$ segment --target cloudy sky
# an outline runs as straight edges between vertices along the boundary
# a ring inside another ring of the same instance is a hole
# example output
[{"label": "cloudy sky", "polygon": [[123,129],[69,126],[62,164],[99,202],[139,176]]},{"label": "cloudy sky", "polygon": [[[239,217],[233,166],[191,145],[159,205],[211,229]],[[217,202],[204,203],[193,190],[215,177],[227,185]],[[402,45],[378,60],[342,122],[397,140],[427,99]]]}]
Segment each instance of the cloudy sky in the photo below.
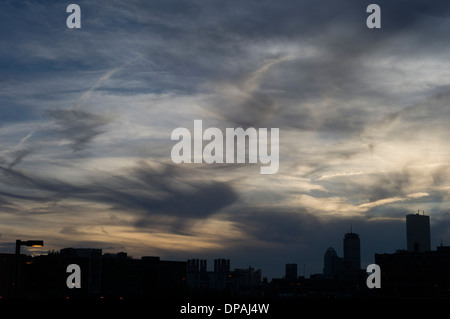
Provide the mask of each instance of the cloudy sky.
[{"label": "cloudy sky", "polygon": [[[366,7],[374,1],[241,1],[108,0],[75,2],[81,7],[81,29],[67,29],[67,1],[2,1],[0,7],[0,237],[0,252],[13,252],[15,239],[44,239],[43,252],[69,247],[103,248],[104,252],[124,251],[136,258],[152,255],[171,260],[207,258],[211,269],[213,258],[230,258],[232,269],[251,266],[262,269],[264,277],[282,277],[285,263],[295,262],[307,274],[322,272],[324,252],[331,246],[342,256],[342,238],[351,228],[361,236],[362,267],[374,261],[374,253],[392,252],[406,247],[405,214],[422,211],[431,216],[431,245],[450,244],[450,143],[450,3],[442,1],[380,1],[382,29],[368,29]],[[261,164],[176,164],[171,161],[172,131],[179,126],[193,130],[193,120],[202,119],[204,128],[279,128],[279,171],[272,175],[260,175]]]}]

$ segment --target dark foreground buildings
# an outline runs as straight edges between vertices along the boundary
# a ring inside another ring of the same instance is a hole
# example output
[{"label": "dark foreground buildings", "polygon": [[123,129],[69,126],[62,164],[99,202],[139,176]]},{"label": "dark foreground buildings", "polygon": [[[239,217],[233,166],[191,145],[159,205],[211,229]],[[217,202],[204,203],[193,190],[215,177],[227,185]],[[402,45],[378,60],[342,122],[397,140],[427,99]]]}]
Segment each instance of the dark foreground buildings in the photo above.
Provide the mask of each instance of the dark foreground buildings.
[{"label": "dark foreground buildings", "polygon": [[[406,216],[406,249],[398,250],[394,253],[377,253],[374,262],[381,268],[381,288],[368,289],[366,282],[368,275],[365,268],[361,269],[360,237],[351,231],[345,234],[343,240],[343,257],[339,257],[333,247],[328,248],[324,255],[323,273],[299,276],[296,263],[285,264],[285,276],[268,281],[262,278],[262,270],[251,267],[231,270],[230,259],[215,259],[211,271],[207,266],[207,259],[190,259],[186,261],[166,261],[156,257],[129,258],[125,252],[114,254],[102,254],[102,250],[89,248],[83,249],[66,248],[46,255],[33,257],[22,254],[0,254],[0,299],[19,298],[36,299],[172,299],[180,297],[209,298],[265,298],[285,299],[300,298],[304,299],[343,298],[425,298],[450,298],[450,246],[438,246],[435,251],[430,249],[430,223],[429,216],[415,214]],[[66,267],[71,264],[78,264],[81,270],[81,288],[69,289],[66,282],[69,274]]]},{"label": "dark foreground buildings", "polygon": [[302,276],[293,277],[290,270],[293,266],[289,264],[286,265],[286,274],[284,278],[273,279],[270,286],[271,290],[268,292],[277,298],[349,298],[362,297],[368,295],[369,291],[365,285],[366,275],[365,270],[361,270],[361,265],[360,240],[359,235],[351,231],[343,235],[343,245],[344,257],[339,257],[333,247],[329,247],[324,254],[324,266],[322,274],[312,274],[309,279]]},{"label": "dark foreground buildings", "polygon": [[[231,270],[229,259],[214,259],[214,271],[208,271],[206,260],[191,259],[186,262],[182,261],[168,261],[162,260],[158,257],[150,256],[134,259],[129,257],[123,252],[115,254],[102,254],[102,249],[84,248],[65,248],[57,252],[50,252],[46,255],[32,257],[24,254],[0,254],[0,299],[106,299],[148,300],[161,299],[174,299],[186,297],[214,298],[227,297],[263,297],[261,271],[251,267]],[[72,264],[79,265],[81,272],[81,288],[69,288],[67,282],[72,273],[67,271],[67,267]]]},{"label": "dark foreground buildings", "polygon": [[336,252],[332,246],[328,248],[324,255],[324,263],[323,274],[326,279],[340,279],[361,278],[364,274],[361,270],[361,263],[360,240],[359,235],[351,231],[344,235],[343,244],[344,257],[338,257]]},{"label": "dark foreground buildings", "polygon": [[406,216],[406,234],[407,250],[402,249],[398,250],[394,253],[375,254],[375,263],[379,265],[381,269],[381,293],[386,297],[424,297],[431,298],[450,297],[450,246],[443,246],[442,244],[434,250],[431,250],[430,239],[430,220],[429,216],[422,214],[410,214]]},{"label": "dark foreground buildings", "polygon": [[214,259],[214,271],[208,271],[207,266],[207,260],[199,259],[191,259],[187,261],[187,284],[189,288],[189,292],[190,296],[211,297],[247,297],[258,298],[264,296],[264,287],[262,279],[262,273],[260,269],[257,270],[250,266],[242,269],[238,268],[231,271],[229,259]]},{"label": "dark foreground buildings", "polygon": [[439,246],[436,250],[420,252],[416,251],[400,250],[391,254],[375,254],[375,263],[379,265],[381,269],[381,291],[385,297],[397,297],[401,296],[406,297],[450,297],[450,246]]},{"label": "dark foreground buildings", "polygon": [[[59,252],[35,257],[20,255],[18,262],[15,254],[0,254],[0,298],[49,299],[86,299],[109,298],[129,299],[138,298],[170,298],[186,295],[187,290],[186,279],[186,262],[161,260],[157,257],[143,257],[139,259],[129,258],[126,253],[110,254],[102,254],[102,250],[88,248],[84,249],[64,248]],[[81,272],[81,287],[69,289],[66,282],[71,273],[67,271],[67,267],[72,264],[79,265]],[[15,275],[19,268],[19,276]]]},{"label": "dark foreground buildings", "polygon": [[373,261],[381,268],[381,288],[368,289],[366,282],[368,275],[365,269],[361,269],[359,236],[351,231],[345,234],[343,243],[344,257],[339,257],[334,249],[330,247],[325,251],[323,274],[316,274],[306,278],[300,276],[294,279],[286,275],[285,278],[273,279],[271,285],[272,292],[275,296],[283,298],[409,298],[450,298],[450,246],[441,245],[434,250],[431,249],[430,241],[430,217],[424,214],[408,214],[406,218],[406,249],[401,249],[393,253],[376,253]]}]

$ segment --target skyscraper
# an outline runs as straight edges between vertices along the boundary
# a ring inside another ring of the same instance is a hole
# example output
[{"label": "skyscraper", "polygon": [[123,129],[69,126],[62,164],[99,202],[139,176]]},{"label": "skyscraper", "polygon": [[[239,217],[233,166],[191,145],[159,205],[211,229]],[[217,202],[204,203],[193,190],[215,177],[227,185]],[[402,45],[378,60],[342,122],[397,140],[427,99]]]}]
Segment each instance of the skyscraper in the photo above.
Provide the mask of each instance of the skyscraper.
[{"label": "skyscraper", "polygon": [[407,250],[411,251],[420,252],[429,251],[431,250],[430,237],[430,220],[429,216],[425,215],[421,215],[417,214],[410,214],[406,215],[406,223],[407,245]]},{"label": "skyscraper", "polygon": [[352,232],[344,234],[344,264],[346,268],[348,267],[353,270],[361,270],[360,245],[360,240],[359,235]]},{"label": "skyscraper", "polygon": [[224,273],[226,272],[230,272],[230,260],[228,259],[215,259],[214,262],[214,272],[218,273],[219,272]]},{"label": "skyscraper", "polygon": [[337,254],[333,247],[329,247],[325,253],[324,256],[324,263],[323,274],[327,276],[336,276],[340,274],[343,268],[343,258],[337,256]]},{"label": "skyscraper", "polygon": [[289,263],[285,265],[285,278],[288,279],[293,280],[297,279],[297,264],[295,263]]}]

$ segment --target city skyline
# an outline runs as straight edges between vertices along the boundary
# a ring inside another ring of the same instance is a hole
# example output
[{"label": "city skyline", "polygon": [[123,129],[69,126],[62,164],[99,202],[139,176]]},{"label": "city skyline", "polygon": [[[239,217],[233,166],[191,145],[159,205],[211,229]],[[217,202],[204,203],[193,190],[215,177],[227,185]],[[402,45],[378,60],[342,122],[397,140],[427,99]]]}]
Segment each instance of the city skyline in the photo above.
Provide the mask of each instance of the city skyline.
[{"label": "city skyline", "polygon": [[[0,298],[42,299],[42,298],[98,300],[143,300],[143,298],[207,298],[211,300],[226,300],[226,298],[262,298],[266,300],[279,299],[316,298],[362,298],[373,297],[390,298],[423,297],[445,298],[448,294],[449,276],[450,246],[441,244],[434,250],[429,247],[430,227],[429,216],[416,213],[405,216],[408,249],[400,249],[393,253],[380,252],[374,255],[376,264],[372,264],[366,269],[361,268],[360,236],[351,229],[343,237],[343,257],[338,257],[334,248],[329,247],[323,257],[323,272],[306,276],[303,267],[303,274],[299,276],[297,263],[286,263],[284,275],[276,278],[264,278],[262,270],[251,266],[240,268],[233,265],[227,258],[215,258],[211,267],[206,259],[164,260],[157,256],[143,256],[139,259],[133,258],[125,252],[111,253],[103,253],[99,248],[63,248],[58,251],[49,251],[46,255],[28,256],[20,253],[20,247],[42,247],[44,240],[17,240],[15,254],[0,253]],[[371,269],[374,265],[379,270],[376,289],[369,284]],[[74,268],[76,272],[65,278]]]},{"label": "city skyline", "polygon": [[[420,1],[376,1],[382,12],[381,29],[369,29],[366,24],[368,1],[309,1],[182,1],[76,1],[81,10],[81,29],[67,28],[67,4],[47,0],[35,2],[4,1],[0,17],[0,251],[13,252],[16,239],[43,239],[46,245],[35,253],[66,247],[94,247],[113,253],[124,251],[137,258],[152,255],[172,260],[228,258],[263,270],[269,278],[280,276],[287,262],[305,266],[306,274],[322,272],[324,252],[331,246],[342,257],[342,236],[351,229],[360,235],[361,269],[373,262],[373,254],[406,248],[405,215],[421,210],[431,217],[431,248],[450,242],[450,168],[449,159],[450,47],[450,3]],[[279,157],[276,174],[260,174],[261,163],[175,164],[170,153],[176,142],[170,139],[175,128],[191,128],[195,120],[201,120],[205,128],[279,128]]]},{"label": "city skyline", "polygon": [[[342,271],[348,275],[352,276],[356,274],[361,275],[365,273],[365,267],[374,262],[376,255],[393,253],[395,251],[376,251],[372,257],[373,261],[368,261],[365,266],[361,264],[361,253],[360,238],[359,234],[353,232],[353,227],[350,225],[350,230],[342,235],[342,242],[341,249],[337,250],[342,253],[342,257],[338,257],[335,248],[331,246],[326,249],[322,256],[322,267],[321,271],[306,273],[306,263],[300,264],[302,268],[301,275],[305,278],[311,276],[324,275],[328,278],[340,276]],[[430,216],[418,212],[413,214],[409,214],[405,216],[405,246],[396,248],[396,252],[406,251],[415,252],[422,252],[433,251],[440,246],[431,247],[430,242]],[[242,261],[232,261],[236,264],[230,264],[230,259],[222,257],[210,257],[214,263],[208,262],[208,258],[200,256],[188,256],[184,261],[187,262],[187,272],[191,267],[189,265],[190,261],[195,262],[192,266],[199,271],[209,272],[213,270],[216,272],[225,266],[230,272],[230,269],[243,269],[247,266],[242,264]],[[93,250],[102,251],[102,248],[90,247],[66,247],[55,250],[43,250],[41,245],[34,247],[31,245],[24,245],[25,254],[36,256],[59,253],[59,251],[76,250]],[[291,258],[291,261],[276,265],[278,269],[269,271],[269,277],[266,273],[262,272],[261,278],[265,278],[269,280],[280,278],[284,278],[281,271],[283,266],[284,274],[288,274],[288,265],[295,266],[295,273],[298,274],[298,263],[293,261],[296,258]],[[142,258],[159,258],[162,256],[152,256],[148,255],[136,256],[129,256],[126,251],[119,251],[115,252],[104,252],[105,256],[122,255],[132,259],[138,260]],[[264,271],[258,265],[254,265],[259,271]],[[16,240],[15,249],[17,254],[17,242],[22,240]],[[440,247],[445,246],[441,238]],[[12,251],[8,252],[0,251],[0,253],[12,253]],[[420,245],[412,240],[418,240]],[[293,267],[289,270],[292,274]],[[253,265],[247,265],[251,269]],[[425,242],[428,245],[421,245]],[[412,218],[417,218],[412,222]],[[183,260],[171,260],[174,261],[181,261]]]}]

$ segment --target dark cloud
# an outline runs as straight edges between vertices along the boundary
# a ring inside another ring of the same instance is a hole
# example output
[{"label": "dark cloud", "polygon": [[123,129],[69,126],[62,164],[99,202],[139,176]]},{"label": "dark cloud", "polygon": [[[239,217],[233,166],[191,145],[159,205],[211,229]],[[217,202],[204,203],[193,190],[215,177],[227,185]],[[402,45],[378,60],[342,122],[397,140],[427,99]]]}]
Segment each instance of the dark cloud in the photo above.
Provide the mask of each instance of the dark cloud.
[{"label": "dark cloud", "polygon": [[[164,174],[145,165],[141,165],[135,169],[131,170],[130,175],[113,177],[96,183],[92,187],[92,193],[83,195],[82,197],[112,205],[114,209],[131,213],[136,217],[135,227],[153,229],[167,226],[175,231],[182,231],[186,223],[193,219],[205,218],[220,212],[223,208],[235,202],[239,197],[231,185],[221,182],[202,180],[201,182],[189,181],[189,177],[174,167],[169,166],[164,169]],[[171,221],[172,216],[177,219]]]},{"label": "dark cloud", "polygon": [[16,170],[12,168],[4,167],[0,167],[0,173],[1,179],[3,184],[11,186],[25,187],[27,188],[36,186],[33,179]]},{"label": "dark cloud", "polygon": [[377,174],[377,175],[373,184],[368,186],[368,189],[366,189],[366,193],[369,197],[368,196],[369,201],[375,201],[381,199],[397,196],[401,196],[406,195],[406,190],[411,184],[411,180],[410,175],[408,171],[404,171],[402,172],[391,172],[387,174]]},{"label": "dark cloud", "polygon": [[13,161],[9,164],[8,168],[10,169],[17,165],[22,161],[24,157],[31,153],[31,149],[21,149],[19,150],[14,152],[13,157],[14,155],[14,157]]},{"label": "dark cloud", "polygon": [[243,232],[254,240],[261,241],[277,245],[284,244],[300,244],[305,242],[306,238],[305,234],[311,232],[312,229],[318,229],[320,225],[320,221],[317,216],[310,214],[305,208],[291,209],[290,208],[282,209],[276,208],[272,210],[258,207],[252,208],[243,207],[234,211],[229,216],[230,219],[237,223]]},{"label": "dark cloud", "polygon": [[[3,183],[9,182],[22,187],[38,191],[45,194],[32,196],[6,191],[0,193],[7,198],[21,200],[38,203],[58,201],[62,199],[74,199],[96,203],[102,203],[112,207],[112,209],[134,216],[136,227],[143,228],[147,227],[154,228],[167,227],[177,230],[182,230],[186,221],[204,218],[220,212],[224,208],[237,201],[239,196],[230,184],[223,182],[202,180],[198,181],[191,174],[176,166],[164,164],[162,168],[154,168],[142,162],[135,167],[128,169],[126,172],[112,176],[105,174],[83,185],[65,182],[51,178],[37,176],[2,167]],[[170,221],[167,225],[163,217],[175,217],[176,221]],[[58,204],[56,208],[64,207],[65,212],[70,209]],[[157,224],[164,220],[164,225]]]},{"label": "dark cloud", "polygon": [[100,182],[96,182],[92,187],[92,192],[81,196],[84,198],[112,205],[113,209],[130,213],[135,216],[135,227],[147,229],[155,229],[166,228],[176,232],[189,232],[188,227],[191,221],[208,217],[218,213],[224,208],[232,204],[238,200],[239,196],[229,183],[205,180],[199,181],[193,180],[180,169],[170,166],[165,167],[164,172],[156,170],[143,164],[131,170],[130,175],[108,178]]},{"label": "dark cloud", "polygon": [[450,165],[445,165],[445,164],[440,166],[435,169],[434,170],[431,175],[433,182],[433,186],[442,186],[448,183],[448,178],[450,175]]},{"label": "dark cloud", "polygon": [[50,132],[53,137],[61,137],[72,141],[70,146],[73,152],[82,150],[97,136],[104,132],[104,128],[103,127],[111,121],[110,117],[85,111],[70,109],[66,110],[58,109],[50,109],[46,111],[46,115],[50,117],[54,121],[57,126],[58,127]]}]

